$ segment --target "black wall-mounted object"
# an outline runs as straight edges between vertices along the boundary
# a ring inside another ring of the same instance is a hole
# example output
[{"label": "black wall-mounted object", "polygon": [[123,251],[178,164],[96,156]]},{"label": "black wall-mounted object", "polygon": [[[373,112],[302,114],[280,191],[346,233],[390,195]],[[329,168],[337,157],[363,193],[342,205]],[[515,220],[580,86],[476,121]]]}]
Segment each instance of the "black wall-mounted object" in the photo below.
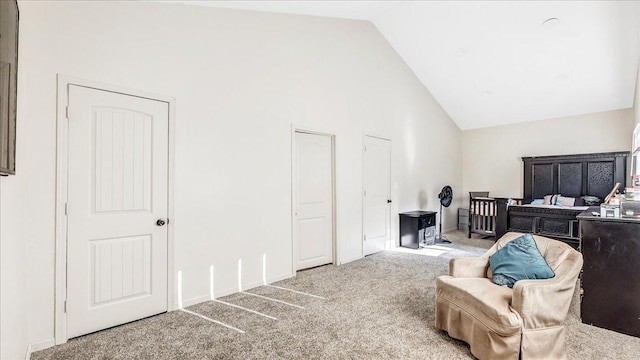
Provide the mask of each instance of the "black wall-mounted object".
[{"label": "black wall-mounted object", "polygon": [[0,5],[0,116],[0,175],[8,175],[15,174],[16,127],[17,82],[18,50],[18,21],[19,17],[17,1],[13,0],[1,0]]}]

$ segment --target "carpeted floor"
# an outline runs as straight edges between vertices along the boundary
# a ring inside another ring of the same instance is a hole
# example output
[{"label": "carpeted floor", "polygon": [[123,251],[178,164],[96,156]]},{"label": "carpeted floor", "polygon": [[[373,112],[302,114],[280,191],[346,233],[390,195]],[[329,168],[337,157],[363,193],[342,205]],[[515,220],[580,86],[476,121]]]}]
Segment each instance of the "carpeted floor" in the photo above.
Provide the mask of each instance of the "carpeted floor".
[{"label": "carpeted floor", "polygon": [[[449,234],[453,244],[437,245],[435,249],[413,253],[385,251],[339,267],[325,266],[300,272],[296,277],[272,285],[326,297],[321,299],[267,286],[252,289],[248,292],[281,300],[304,308],[298,308],[242,293],[234,294],[220,299],[278,318],[274,320],[217,302],[200,303],[187,309],[246,331],[242,334],[188,313],[174,311],[71,340],[66,344],[35,353],[31,359],[464,359],[473,358],[466,343],[451,338],[434,328],[435,277],[447,273],[449,257],[478,256],[493,244],[493,240],[467,239],[461,233]],[[640,339],[582,324],[578,319],[577,295],[567,321],[567,352],[570,359],[636,359],[640,351]]]}]

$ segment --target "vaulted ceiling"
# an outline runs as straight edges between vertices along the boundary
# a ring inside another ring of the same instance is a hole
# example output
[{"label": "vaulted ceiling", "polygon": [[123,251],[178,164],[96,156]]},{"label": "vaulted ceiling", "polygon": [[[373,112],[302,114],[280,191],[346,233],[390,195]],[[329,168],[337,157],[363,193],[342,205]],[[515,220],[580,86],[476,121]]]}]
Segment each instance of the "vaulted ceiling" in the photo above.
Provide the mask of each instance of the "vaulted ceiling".
[{"label": "vaulted ceiling", "polygon": [[633,104],[640,45],[640,3],[636,1],[172,1],[182,3],[249,10],[368,20],[374,24],[462,130],[627,108],[631,108]]}]

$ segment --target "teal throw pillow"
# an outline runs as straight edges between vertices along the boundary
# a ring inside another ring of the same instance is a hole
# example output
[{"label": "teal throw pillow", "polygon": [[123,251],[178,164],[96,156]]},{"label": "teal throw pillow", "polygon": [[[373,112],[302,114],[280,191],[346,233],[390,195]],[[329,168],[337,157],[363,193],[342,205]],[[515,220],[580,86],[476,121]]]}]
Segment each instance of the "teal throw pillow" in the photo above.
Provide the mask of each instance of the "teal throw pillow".
[{"label": "teal throw pillow", "polygon": [[517,281],[527,279],[547,279],[555,276],[554,272],[548,265],[546,261],[539,251],[535,241],[531,234],[525,234],[508,243],[489,258],[490,266],[492,273],[492,280],[495,284],[512,288]]}]

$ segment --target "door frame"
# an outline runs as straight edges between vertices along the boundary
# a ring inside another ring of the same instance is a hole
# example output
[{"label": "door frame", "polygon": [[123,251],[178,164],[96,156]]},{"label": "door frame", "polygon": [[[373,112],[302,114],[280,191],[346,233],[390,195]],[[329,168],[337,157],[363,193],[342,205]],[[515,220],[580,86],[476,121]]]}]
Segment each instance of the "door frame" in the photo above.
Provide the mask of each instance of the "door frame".
[{"label": "door frame", "polygon": [[[389,141],[389,193],[389,199],[393,200],[392,195],[392,147],[392,142],[391,138],[370,134],[372,133],[363,132],[362,141],[362,180],[361,203],[361,207],[362,211],[361,216],[361,257],[365,258],[365,239],[364,241],[365,233],[365,198],[364,194],[365,188],[365,160],[366,152],[365,150],[367,137]],[[386,242],[391,243],[394,238],[393,234],[391,204],[389,204],[390,209],[389,214],[389,240]]]},{"label": "door frame", "polygon": [[332,174],[331,178],[332,184],[331,194],[332,204],[332,265],[339,265],[338,256],[339,252],[337,238],[337,220],[336,211],[337,207],[336,186],[337,179],[336,166],[336,151],[337,135],[324,130],[320,130],[307,127],[299,127],[292,123],[291,130],[291,244],[292,274],[295,276],[297,272],[295,260],[296,257],[294,252],[296,239],[295,235],[296,231],[296,215],[295,192],[297,188],[297,183],[295,178],[296,164],[297,159],[295,155],[296,147],[296,140],[295,136],[297,132],[328,137],[331,139],[331,162]]},{"label": "door frame", "polygon": [[[56,157],[55,244],[55,260],[54,333],[56,345],[67,342],[67,316],[65,308],[65,303],[67,299],[67,218],[65,212],[65,205],[67,201],[68,167],[68,131],[67,108],[69,100],[69,86],[74,85],[99,90],[106,91],[168,103],[168,181],[167,186],[168,202],[167,215],[170,220],[174,220],[174,169],[173,165],[175,160],[174,138],[175,132],[175,98],[124,87],[57,74],[57,109],[56,120],[57,124]],[[174,294],[174,228],[172,221],[168,221],[167,229],[167,311],[177,310],[177,300]]]}]

